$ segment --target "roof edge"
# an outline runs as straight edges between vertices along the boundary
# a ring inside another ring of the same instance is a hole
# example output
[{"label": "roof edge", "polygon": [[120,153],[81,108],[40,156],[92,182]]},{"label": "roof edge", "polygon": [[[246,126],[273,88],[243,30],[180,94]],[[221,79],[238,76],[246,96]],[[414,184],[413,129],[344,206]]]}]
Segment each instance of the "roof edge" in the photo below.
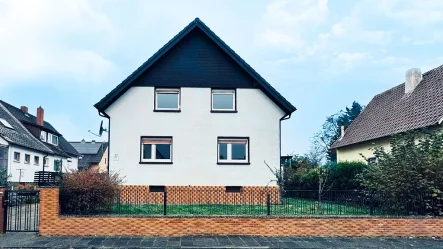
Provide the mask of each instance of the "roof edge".
[{"label": "roof edge", "polygon": [[130,88],[135,79],[136,79],[159,59],[168,51],[173,47],[185,36],[196,27],[198,27],[210,38],[225,52],[241,67],[262,86],[261,90],[287,114],[290,114],[297,110],[297,109],[276,90],[234,51],[207,26],[197,17],[175,36],[139,67],[116,87],[98,102],[94,106],[99,112],[103,112],[125,92]]}]

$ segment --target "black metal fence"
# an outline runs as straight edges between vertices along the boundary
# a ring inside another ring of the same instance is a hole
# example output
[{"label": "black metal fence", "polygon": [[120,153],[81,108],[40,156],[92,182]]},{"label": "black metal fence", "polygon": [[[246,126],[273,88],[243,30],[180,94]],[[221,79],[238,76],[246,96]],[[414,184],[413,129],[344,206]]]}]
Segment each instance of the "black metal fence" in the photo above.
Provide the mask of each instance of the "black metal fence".
[{"label": "black metal fence", "polygon": [[5,195],[6,199],[5,200],[4,214],[5,220],[4,227],[6,231],[17,232],[37,232],[39,228],[39,204],[40,198],[39,191],[31,190],[8,190]]},{"label": "black metal fence", "polygon": [[120,190],[111,192],[95,191],[75,191],[60,189],[60,209],[62,215],[101,215],[105,214],[134,215],[209,216],[215,215],[228,216],[299,216],[312,215],[349,216],[381,215],[386,216],[429,215],[433,211],[428,208],[436,203],[437,199],[431,193],[421,193],[413,196],[414,198],[395,197],[388,195],[375,194],[362,191],[327,191],[320,194],[314,190],[264,191],[251,191],[231,192],[211,190],[169,190],[165,192],[146,192],[142,191],[127,193]]}]

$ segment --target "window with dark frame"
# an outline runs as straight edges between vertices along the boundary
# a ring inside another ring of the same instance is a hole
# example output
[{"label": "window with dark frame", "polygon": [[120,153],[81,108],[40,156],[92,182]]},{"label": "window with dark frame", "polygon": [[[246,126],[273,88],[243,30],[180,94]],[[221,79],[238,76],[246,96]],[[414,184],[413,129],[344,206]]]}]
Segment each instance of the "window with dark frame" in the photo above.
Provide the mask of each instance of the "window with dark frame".
[{"label": "window with dark frame", "polygon": [[216,112],[232,112],[236,111],[236,99],[235,95],[237,91],[233,90],[212,89],[211,94],[211,111]]},{"label": "window with dark frame", "polygon": [[172,137],[147,137],[145,136],[141,138],[141,163],[172,163]]},{"label": "window with dark frame", "polygon": [[155,91],[155,111],[180,111],[180,89],[168,89],[156,88]]},{"label": "window with dark frame", "polygon": [[25,154],[24,163],[26,164],[30,164],[30,155],[29,154]]},{"label": "window with dark frame", "polygon": [[18,152],[14,152],[14,161],[19,162],[20,160],[20,153]]},{"label": "window with dark frame", "polygon": [[34,165],[39,165],[39,156],[34,156]]},{"label": "window with dark frame", "polygon": [[218,151],[217,162],[220,164],[245,164],[249,163],[249,138],[223,137],[219,137],[217,141]]}]

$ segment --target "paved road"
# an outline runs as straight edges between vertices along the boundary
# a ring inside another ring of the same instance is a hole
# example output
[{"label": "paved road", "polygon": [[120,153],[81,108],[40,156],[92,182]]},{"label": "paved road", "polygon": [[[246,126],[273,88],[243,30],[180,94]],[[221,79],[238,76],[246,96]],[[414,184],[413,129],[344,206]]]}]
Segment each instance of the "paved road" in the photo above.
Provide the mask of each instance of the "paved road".
[{"label": "paved road", "polygon": [[195,236],[173,237],[42,237],[38,236],[34,233],[8,233],[0,237],[0,248],[65,248],[188,248],[186,249],[195,248],[443,248],[443,240],[430,238],[332,238],[326,237],[322,238],[302,237],[288,238],[290,237],[267,237],[245,236]]}]

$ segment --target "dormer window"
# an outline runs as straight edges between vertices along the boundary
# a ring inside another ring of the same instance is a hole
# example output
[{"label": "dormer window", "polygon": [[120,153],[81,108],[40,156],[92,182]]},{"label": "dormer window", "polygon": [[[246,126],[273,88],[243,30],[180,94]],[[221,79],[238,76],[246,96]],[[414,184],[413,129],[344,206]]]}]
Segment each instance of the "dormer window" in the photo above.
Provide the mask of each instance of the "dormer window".
[{"label": "dormer window", "polygon": [[51,139],[52,140],[50,140],[53,145],[58,145],[58,137],[55,135],[52,134],[50,135]]},{"label": "dormer window", "polygon": [[47,132],[45,131],[41,131],[40,139],[45,142],[47,141]]},{"label": "dormer window", "polygon": [[180,89],[164,89],[156,88],[155,91],[155,110],[153,111],[179,112],[180,110]]},{"label": "dormer window", "polygon": [[212,89],[211,98],[211,112],[236,112],[236,95],[235,97],[236,91],[234,90],[230,90]]},{"label": "dormer window", "polygon": [[14,129],[10,124],[9,122],[2,118],[0,118],[0,124],[1,124],[6,127],[10,129]]}]

